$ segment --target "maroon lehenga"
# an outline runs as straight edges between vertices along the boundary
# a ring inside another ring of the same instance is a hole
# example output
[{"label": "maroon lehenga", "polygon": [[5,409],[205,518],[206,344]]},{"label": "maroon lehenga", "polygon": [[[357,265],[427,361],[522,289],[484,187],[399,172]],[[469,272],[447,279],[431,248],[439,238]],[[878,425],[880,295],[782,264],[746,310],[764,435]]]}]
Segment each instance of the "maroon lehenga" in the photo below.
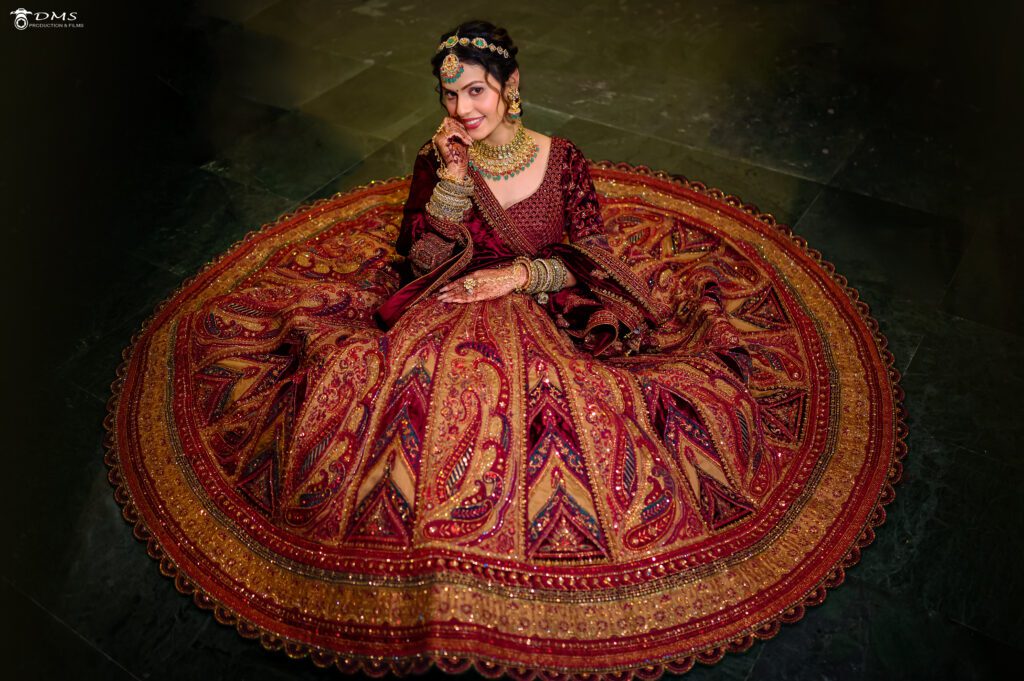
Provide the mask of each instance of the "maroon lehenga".
[{"label": "maroon lehenga", "polygon": [[[892,360],[852,293],[769,217],[701,186],[607,165],[597,168],[600,196],[585,157],[570,141],[554,136],[543,182],[534,195],[503,209],[477,173],[473,214],[462,225],[436,220],[423,210],[437,176],[429,144],[417,156],[411,182],[383,183],[306,208],[245,241],[183,289],[137,339],[113,404],[111,466],[127,514],[185,591],[264,644],[346,669],[413,671],[432,663],[454,671],[474,663],[483,674],[653,676],[743,649],[824,595],[869,540],[899,470],[902,428]],[[464,272],[508,263],[518,255],[561,258],[579,282],[541,302],[524,293],[471,304],[439,302],[436,289]]]}]

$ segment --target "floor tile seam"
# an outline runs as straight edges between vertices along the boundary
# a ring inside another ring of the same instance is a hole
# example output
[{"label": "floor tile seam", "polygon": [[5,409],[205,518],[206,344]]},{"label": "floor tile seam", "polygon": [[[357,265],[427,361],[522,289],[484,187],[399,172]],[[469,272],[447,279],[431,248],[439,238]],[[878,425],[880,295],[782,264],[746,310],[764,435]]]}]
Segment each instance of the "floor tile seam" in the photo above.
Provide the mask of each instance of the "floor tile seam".
[{"label": "floor tile seam", "polygon": [[[327,56],[344,58],[361,63],[361,68],[351,73],[341,80],[284,110],[293,111],[312,100],[348,82],[377,64],[371,61],[360,60],[350,55],[340,54],[323,48],[285,40],[281,37],[252,28],[243,24],[239,24],[242,30],[256,36],[273,41],[278,41],[292,48],[303,50],[310,53],[319,53]],[[280,109],[283,108],[274,103],[264,101],[238,93],[235,93],[240,97],[254,103]]]},{"label": "floor tile seam", "polygon": [[852,159],[868,142],[868,135],[861,134],[860,138],[855,146],[847,156],[837,166],[827,181],[823,183],[825,186],[837,188],[833,183],[838,175],[850,165]]},{"label": "floor tile seam", "polygon": [[[241,136],[234,139],[226,146],[216,150],[215,154],[203,163],[195,167],[201,170],[207,170],[208,165],[227,158],[226,153],[239,148],[259,134],[264,132],[287,116],[298,113],[305,113],[298,109],[282,107],[255,99],[244,94],[233,92],[232,95],[248,103],[260,106],[267,106],[282,113],[250,130]],[[271,191],[266,188],[260,188],[266,191]]]},{"label": "floor tile seam", "polygon": [[347,167],[300,199],[295,208],[305,205],[314,200],[313,198],[322,190],[338,180],[367,160],[374,154],[381,150],[389,144],[393,142],[406,131],[413,127],[410,126],[391,139],[382,138],[375,135],[371,135],[373,138],[382,140],[382,143],[364,156]]},{"label": "floor tile seam", "polygon": [[959,220],[963,217],[959,214],[949,214],[936,212],[918,207],[898,200],[877,196],[866,191],[858,189],[835,184],[835,180],[850,164],[853,158],[863,148],[871,143],[870,136],[872,129],[863,138],[854,150],[847,157],[825,185],[831,188],[840,191],[877,200],[918,212],[944,219]]},{"label": "floor tile seam", "polygon": [[[108,393],[105,397],[85,387],[76,381],[73,380],[69,382],[72,387],[80,391],[89,397],[96,400],[102,404],[105,404],[107,400],[111,397],[112,390],[108,385]],[[111,379],[111,383],[113,383],[115,374],[114,375],[113,370],[110,374]]]},{"label": "floor tile seam", "polygon": [[[886,603],[896,605],[901,612],[909,611],[920,615],[940,618],[944,624],[948,626],[965,628],[985,638],[1005,646],[1024,652],[1024,646],[1019,645],[992,635],[985,631],[962,621],[942,610],[929,607],[922,602],[900,595],[872,582],[853,571],[846,577],[846,584],[856,585],[874,595]],[[852,569],[856,572],[856,566]]]},{"label": "floor tile seam", "polygon": [[[897,208],[923,217],[941,220],[953,223],[966,224],[960,216],[942,214],[887,198],[874,195],[854,189],[811,180],[826,190],[835,194],[856,198],[869,200],[885,206]],[[967,233],[970,240],[975,237],[976,229],[967,225]],[[963,247],[964,253],[972,241],[968,241]],[[939,298],[936,304],[941,304],[943,298]],[[961,263],[958,261],[957,271]]]},{"label": "floor tile seam", "polygon": [[[800,227],[801,224],[815,206],[819,203],[828,187],[824,185],[818,184],[818,191],[797,218],[789,225],[794,234],[803,238]],[[814,247],[814,243],[809,243],[809,246]]]},{"label": "floor tile seam", "polygon": [[[1000,336],[1008,336],[1019,341],[1024,341],[1024,334],[1017,333],[991,325],[985,322],[976,320],[956,314],[944,311],[940,306],[942,301],[940,300],[938,305],[934,305],[935,312],[945,315],[951,322],[965,322],[973,326],[982,327],[982,331],[991,332]],[[935,331],[925,332],[926,337],[936,335]]]},{"label": "floor tile seam", "polygon": [[[612,128],[684,149],[703,153],[723,161],[739,162],[751,167],[800,180],[814,183],[820,185],[824,184],[821,179],[793,172],[789,169],[777,168],[763,164],[751,159],[725,154],[718,150],[702,147],[657,135],[652,135],[641,130],[615,125],[602,120],[564,111],[557,108],[524,100],[524,104],[540,110],[565,116],[569,119],[575,118],[588,122]],[[420,73],[396,67],[391,65],[381,67],[407,75],[416,75]],[[654,170],[672,171],[658,168]],[[524,124],[529,123],[524,118]]]},{"label": "floor tile seam", "polygon": [[91,405],[101,408],[105,407],[110,396],[109,395],[105,398],[96,395],[76,383],[72,381],[72,387],[81,394],[82,397],[88,399],[90,403],[95,400],[97,404]]},{"label": "floor tile seam", "polygon": [[231,28],[241,29],[244,28],[244,24],[237,20],[206,13],[198,8],[193,8],[192,17],[196,19],[205,20],[214,26],[209,26],[200,30],[205,37],[211,38],[224,31]]},{"label": "floor tile seam", "polygon": [[101,403],[101,405],[105,405],[112,395],[113,391],[112,385],[117,379],[117,368],[121,364],[124,351],[131,346],[130,333],[119,346],[120,348],[117,355],[116,361],[108,365],[107,377],[102,394],[99,394],[85,385],[78,380],[73,378],[67,381],[72,388]]},{"label": "floor tile seam", "polygon": [[[171,293],[172,289],[161,293],[159,299],[155,302],[144,302],[137,307],[121,311],[120,317],[140,313],[146,313],[147,318],[155,307]],[[81,360],[95,347],[95,342],[86,347],[69,354],[65,359],[55,365],[56,370],[62,370]],[[130,334],[134,329],[128,323],[123,320],[98,336],[95,340],[98,342],[120,331],[127,330]],[[180,279],[179,275],[169,270],[162,265],[152,262],[135,253],[130,254],[146,264],[159,269],[165,274],[176,279]],[[82,339],[78,337],[71,340],[76,342]]]},{"label": "floor tile seam", "polygon": [[743,677],[743,681],[754,681],[754,671],[765,649],[764,641],[760,640],[756,640],[755,643],[757,650],[753,660],[747,672]]},{"label": "floor tile seam", "polygon": [[[393,65],[388,65],[388,68],[403,75],[416,76],[422,76],[425,69],[422,67],[414,69],[410,68],[403,68]],[[347,55],[339,54],[339,56],[345,56]],[[378,63],[374,62],[375,66]]]},{"label": "floor tile seam", "polygon": [[953,284],[964,266],[968,256],[968,253],[975,242],[979,237],[977,233],[977,228],[968,225],[968,238],[961,251],[957,265],[946,284],[943,291],[943,295],[939,302],[939,308],[947,311],[949,302],[949,297],[952,292]]},{"label": "floor tile seam", "polygon": [[168,273],[172,276],[177,278],[182,279],[188,276],[187,274],[184,275],[169,268],[167,264],[154,259],[137,251],[131,250],[130,253],[152,267],[161,269]]},{"label": "floor tile seam", "polygon": [[[356,166],[364,162],[388,145],[398,140],[401,136],[414,129],[422,119],[427,118],[428,114],[425,113],[420,119],[415,121],[389,138],[382,137],[372,133],[365,133],[376,139],[382,140],[382,143],[354,164],[343,171],[312,193],[314,194],[318,191],[343,175]],[[410,158],[409,173],[411,174],[414,156]],[[359,132],[354,129],[344,126],[348,130],[354,132]]]},{"label": "floor tile seam", "polygon": [[120,669],[131,678],[140,681],[142,680],[124,665],[109,654],[56,614],[40,603],[5,575],[0,575],[4,582],[21,597],[27,600],[37,609],[74,635],[90,649],[103,657]]},{"label": "floor tile seam", "polygon": [[[322,96],[327,93],[350,82],[353,78],[364,73],[372,68],[376,67],[388,71],[405,76],[423,77],[422,70],[416,72],[408,71],[397,68],[390,64],[382,64],[375,61],[368,63],[363,59],[364,68],[346,78],[318,95]],[[346,57],[347,55],[333,53],[326,50],[320,50],[336,56]],[[348,58],[355,59],[349,56]]]},{"label": "floor tile seam", "polygon": [[831,189],[849,194],[882,202],[894,206],[944,220],[961,221],[961,215],[953,213],[945,213],[937,212],[898,200],[869,193],[868,191],[839,185],[830,184],[826,185]]},{"label": "floor tile seam", "polygon": [[902,373],[905,375],[909,371],[915,357],[923,342],[927,332],[923,332],[908,354],[909,355],[903,365],[905,368]]},{"label": "floor tile seam", "polygon": [[1017,652],[1024,653],[1024,641],[1016,642],[997,636],[991,635],[993,634],[968,623],[961,621],[954,617],[944,615],[951,623],[955,625],[971,631],[984,638],[1005,646]]},{"label": "floor tile seam", "polygon": [[[155,269],[159,269],[162,275],[166,275],[171,283],[168,287],[157,292],[152,300],[144,302],[137,306],[126,310],[122,309],[119,315],[120,320],[99,336],[97,340],[109,337],[118,332],[126,330],[130,331],[134,328],[132,323],[127,318],[130,314],[145,313],[144,317],[149,317],[151,312],[174,292],[183,280],[198,273],[202,265],[190,274],[183,275],[168,268],[164,265],[135,252],[131,252],[132,256],[137,258],[143,263]],[[67,358],[57,366],[62,367],[73,361],[80,359],[83,355],[88,353],[88,349],[81,353],[77,353]]]},{"label": "floor tile seam", "polygon": [[249,14],[240,20],[211,14],[199,8],[195,8],[195,13],[200,16],[210,19],[222,21],[226,23],[240,26],[244,26],[244,22],[250,21],[252,18],[278,4],[280,2],[272,2],[256,11]]},{"label": "floor tile seam", "polygon": [[[279,193],[268,187],[256,186],[250,185],[232,177],[223,175],[212,171],[208,167],[204,167],[209,163],[194,167],[201,172],[220,182],[226,181],[234,184],[246,189],[259,191],[265,194],[269,197],[278,198],[290,202],[294,200],[292,198]],[[249,230],[258,229],[267,224],[273,224],[275,216],[267,221],[257,226],[249,227]],[[176,273],[172,272],[165,267],[161,268],[168,272],[173,276],[178,276]]]},{"label": "floor tile seam", "polygon": [[169,90],[175,95],[183,99],[187,98],[185,94],[171,83],[169,79],[159,73],[154,72],[152,75],[158,82]]},{"label": "floor tile seam", "polygon": [[[598,119],[576,114],[570,114],[548,107],[534,106],[589,122],[643,137],[687,150],[706,154],[720,160],[743,164],[750,167],[808,182],[822,186],[826,186],[820,179],[796,173],[786,169],[775,168],[753,160],[737,156],[725,154],[718,150],[694,145],[658,135],[651,134],[635,129],[614,124]],[[665,170],[656,167],[654,170]],[[687,178],[697,180],[701,178]]]},{"label": "floor tile seam", "polygon": [[863,129],[858,129],[857,134],[858,137],[857,142],[853,147],[836,166],[826,182],[821,183],[827,186],[832,186],[835,179],[843,169],[847,167],[853,157],[867,142],[867,136]]},{"label": "floor tile seam", "polygon": [[[909,430],[908,445],[910,449],[910,456],[913,456],[916,446],[914,438],[923,436],[929,439],[934,443],[944,448],[951,448],[957,450],[962,456],[981,457],[989,462],[1001,465],[1014,470],[1024,470],[1024,462],[1008,461],[981,449],[975,448],[936,433],[929,427],[915,420],[915,410],[912,394],[909,400],[905,401],[910,419],[908,423]],[[911,377],[909,370],[904,376],[904,380]],[[897,498],[899,498],[899,490],[897,486]],[[931,472],[933,468],[923,472]],[[903,470],[907,470],[906,463]]]}]

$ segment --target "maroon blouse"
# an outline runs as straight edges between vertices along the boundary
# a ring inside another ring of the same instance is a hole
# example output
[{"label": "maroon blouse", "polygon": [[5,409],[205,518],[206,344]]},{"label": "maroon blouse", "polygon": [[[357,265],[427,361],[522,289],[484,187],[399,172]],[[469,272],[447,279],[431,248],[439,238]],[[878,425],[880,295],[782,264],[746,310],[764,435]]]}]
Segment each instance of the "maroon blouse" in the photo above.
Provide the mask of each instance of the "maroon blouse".
[{"label": "maroon blouse", "polygon": [[647,284],[612,253],[605,234],[598,197],[583,153],[570,140],[552,135],[551,150],[543,179],[536,192],[504,209],[481,176],[474,170],[469,171],[475,185],[473,207],[461,224],[437,219],[424,209],[436,183],[438,165],[429,141],[417,154],[396,250],[407,258],[402,273],[403,287],[382,305],[376,314],[384,329],[392,326],[406,309],[456,277],[478,269],[503,266],[521,254],[533,258],[558,257],[576,277],[577,284],[550,295],[544,306],[557,325],[565,329],[582,347],[596,355],[619,354],[652,350],[650,328],[664,322],[671,314],[667,308],[651,299]]}]

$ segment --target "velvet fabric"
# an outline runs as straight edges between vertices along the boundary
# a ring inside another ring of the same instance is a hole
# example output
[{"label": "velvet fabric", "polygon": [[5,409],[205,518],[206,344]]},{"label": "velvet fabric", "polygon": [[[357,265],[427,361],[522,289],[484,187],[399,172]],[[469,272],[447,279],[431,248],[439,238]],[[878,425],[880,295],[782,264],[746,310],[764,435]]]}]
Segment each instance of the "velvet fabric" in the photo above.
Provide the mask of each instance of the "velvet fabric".
[{"label": "velvet fabric", "polygon": [[[402,270],[404,286],[378,309],[377,318],[383,329],[391,328],[408,308],[442,283],[480,269],[504,267],[520,254],[535,258],[558,257],[576,278],[576,284],[551,295],[544,306],[555,322],[582,348],[597,356],[659,350],[650,342],[649,329],[666,320],[670,312],[653,301],[641,281],[631,290],[618,282],[613,274],[629,270],[613,253],[604,234],[598,199],[585,156],[571,141],[555,136],[541,187],[519,203],[549,201],[527,215],[546,224],[518,225],[520,233],[527,236],[518,250],[503,225],[509,218],[477,171],[471,170],[478,192],[463,224],[444,223],[427,214],[426,205],[438,180],[438,163],[428,142],[417,155],[396,248],[397,253],[408,256],[413,244],[429,233],[453,243],[453,256],[422,277],[412,277],[410,267]],[[561,228],[552,228],[551,214],[562,218]],[[596,251],[605,256],[599,263],[593,255]],[[559,197],[561,205],[554,205],[550,198]]]}]

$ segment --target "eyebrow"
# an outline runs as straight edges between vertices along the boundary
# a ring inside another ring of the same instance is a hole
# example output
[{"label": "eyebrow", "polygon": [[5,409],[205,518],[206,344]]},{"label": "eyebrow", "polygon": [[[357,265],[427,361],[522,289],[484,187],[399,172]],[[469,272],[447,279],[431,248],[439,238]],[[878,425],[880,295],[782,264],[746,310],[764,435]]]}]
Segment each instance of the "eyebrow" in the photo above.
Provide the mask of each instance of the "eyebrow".
[{"label": "eyebrow", "polygon": [[[464,90],[469,87],[476,84],[482,83],[484,82],[480,80],[476,80],[469,83],[461,88],[461,90]],[[444,91],[450,92],[454,92],[456,91],[448,88],[443,88]]]}]

